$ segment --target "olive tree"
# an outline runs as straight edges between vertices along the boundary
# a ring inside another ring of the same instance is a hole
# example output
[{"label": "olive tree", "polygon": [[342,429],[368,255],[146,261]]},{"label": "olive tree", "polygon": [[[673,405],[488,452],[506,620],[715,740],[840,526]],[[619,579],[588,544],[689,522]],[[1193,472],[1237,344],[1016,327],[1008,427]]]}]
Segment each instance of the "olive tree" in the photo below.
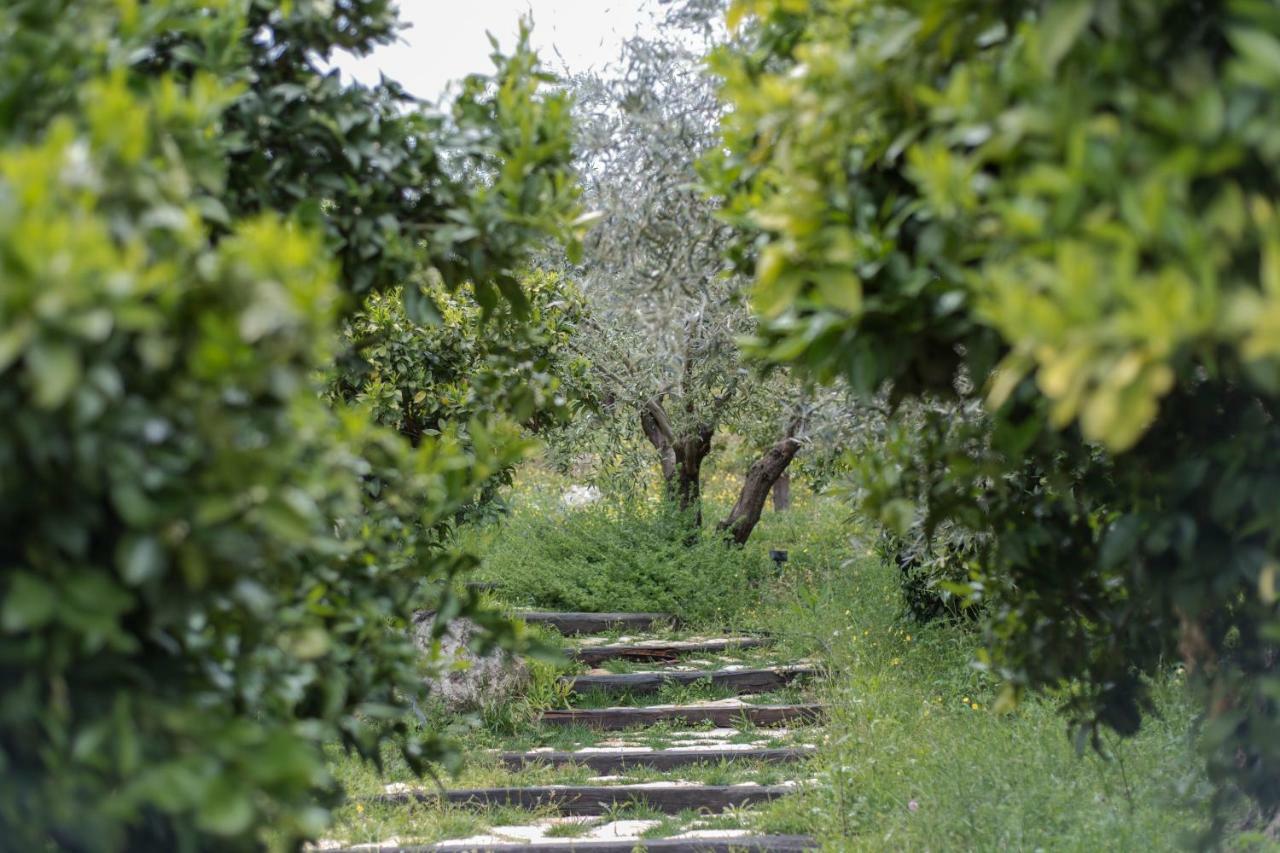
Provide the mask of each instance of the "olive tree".
[{"label": "olive tree", "polygon": [[748,438],[758,456],[745,473],[737,503],[717,526],[738,544],[747,541],[771,490],[805,443],[816,406],[813,396],[779,370],[765,376],[745,359],[736,341],[755,329],[743,296],[743,278],[729,271],[722,256],[732,230],[699,187],[696,164],[714,142],[721,106],[701,60],[715,29],[700,32],[683,20],[651,36],[628,40],[619,64],[605,72],[578,76],[571,81],[580,122],[579,158],[586,204],[600,216],[587,237],[582,263],[575,270],[586,300],[585,316],[570,343],[584,355],[599,418],[582,428],[595,431],[606,453],[636,454],[634,440],[641,435],[659,466],[667,496],[699,526],[702,522],[701,487],[703,465],[719,432],[730,429]]}]

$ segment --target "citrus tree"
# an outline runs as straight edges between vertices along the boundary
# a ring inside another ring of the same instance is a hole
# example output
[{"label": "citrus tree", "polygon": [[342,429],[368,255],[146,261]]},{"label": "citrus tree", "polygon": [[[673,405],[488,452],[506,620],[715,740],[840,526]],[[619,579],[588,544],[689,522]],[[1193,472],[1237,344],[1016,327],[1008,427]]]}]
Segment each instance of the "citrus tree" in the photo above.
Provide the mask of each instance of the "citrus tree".
[{"label": "citrus tree", "polygon": [[[471,451],[471,428],[479,426],[485,442],[502,435],[516,442],[568,424],[580,403],[573,389],[580,387],[587,364],[568,344],[581,319],[582,299],[573,283],[555,274],[531,269],[522,278],[526,305],[519,310],[506,303],[499,304],[486,319],[470,285],[451,292],[438,282],[422,287],[436,320],[420,324],[409,318],[400,290],[371,294],[343,326],[343,352],[332,371],[328,393],[331,400],[366,407],[376,421],[396,430],[415,446],[451,430]],[[490,478],[467,508],[469,515],[499,511],[498,490],[511,482],[512,469],[509,465]]]},{"label": "citrus tree", "polygon": [[[361,191],[347,183],[310,186],[310,203],[250,198],[248,187],[273,185],[272,165],[296,155],[281,148],[259,161],[246,151],[242,112],[261,99],[289,99],[264,68],[291,55],[297,99],[338,84],[306,64],[321,43],[366,48],[395,29],[386,2],[32,2],[0,7],[0,300],[0,497],[0,832],[11,847],[85,850],[258,849],[267,835],[286,846],[320,831],[337,792],[323,765],[321,745],[336,742],[374,759],[393,740],[413,768],[450,755],[435,733],[413,730],[403,708],[423,695],[422,662],[405,629],[414,610],[429,606],[444,620],[475,606],[449,591],[449,577],[470,561],[441,551],[439,530],[482,484],[524,450],[479,422],[448,426],[414,446],[395,431],[374,424],[367,409],[325,404],[318,378],[344,351],[339,322],[361,290],[391,285],[402,266],[431,268],[456,288],[469,275],[479,302],[510,289],[506,272],[535,236],[572,233],[573,190],[560,158],[562,98],[543,99],[532,57],[523,46],[500,61],[492,82],[472,81],[450,122],[419,117],[410,106],[364,118],[370,129],[391,118],[404,150],[445,149],[461,133],[456,170],[410,171],[414,243],[358,245],[364,231],[343,193]],[[492,258],[464,232],[437,233],[483,210],[492,215]],[[348,258],[361,257],[388,274],[363,283]],[[502,171],[526,143],[550,155]],[[352,89],[347,100],[369,106],[369,91]],[[348,115],[333,132],[355,131]],[[253,121],[266,133],[274,117]]]},{"label": "citrus tree", "polygon": [[901,399],[981,401],[982,415],[943,429],[900,434],[863,482],[866,508],[892,527],[957,525],[980,537],[966,564],[969,597],[984,603],[988,665],[1006,680],[1006,708],[1024,687],[1060,688],[1084,743],[1103,726],[1132,734],[1150,706],[1144,673],[1179,653],[1205,701],[1202,741],[1222,804],[1241,791],[1252,800],[1254,824],[1275,831],[1280,798],[1280,615],[1277,611],[1280,360],[1280,236],[1276,91],[1280,84],[1280,13],[1270,4],[1181,0],[1006,2],[745,0],[730,13],[745,42],[717,60],[728,102],[723,147],[712,152],[707,171],[744,235],[733,247],[735,262],[754,276],[752,300],[762,322],[754,349],[769,358]]}]

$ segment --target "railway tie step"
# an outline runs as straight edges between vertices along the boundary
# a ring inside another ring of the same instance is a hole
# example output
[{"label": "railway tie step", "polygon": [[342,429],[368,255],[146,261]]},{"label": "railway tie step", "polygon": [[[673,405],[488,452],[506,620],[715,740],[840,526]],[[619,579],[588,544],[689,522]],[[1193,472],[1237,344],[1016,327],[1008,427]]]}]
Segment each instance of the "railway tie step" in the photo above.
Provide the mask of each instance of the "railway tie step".
[{"label": "railway tie step", "polygon": [[385,794],[375,798],[379,803],[400,804],[411,802],[446,803],[455,807],[484,809],[495,806],[515,807],[528,810],[550,809],[564,815],[596,816],[608,814],[620,806],[644,804],[665,814],[677,814],[686,810],[704,811],[713,813],[771,801],[796,792],[796,785],[702,785],[667,783],[649,783],[633,785],[604,785],[586,786],[554,785],[440,790],[423,788]]},{"label": "railway tie step", "polygon": [[603,613],[536,611],[519,611],[515,615],[529,624],[536,624],[553,628],[565,635],[593,634],[622,629],[634,631],[646,631],[658,627],[673,626],[677,620],[672,615],[663,613]]},{"label": "railway tie step", "polygon": [[382,845],[372,848],[365,846],[334,851],[333,853],[444,853],[554,853],[630,853],[635,850],[650,851],[654,853],[796,853],[817,849],[819,845],[813,837],[793,835],[771,835],[767,836],[738,836],[719,838],[672,838],[658,839],[572,840],[525,843],[493,843],[443,842],[427,846]]},{"label": "railway tie step", "polygon": [[774,726],[795,722],[818,722],[823,716],[823,707],[817,704],[762,705],[709,703],[704,705],[682,705],[585,709],[575,708],[544,711],[540,718],[543,723],[554,725],[582,725],[599,729],[614,730],[653,725],[666,722],[679,722],[689,725],[709,722],[718,727],[733,727],[743,721],[755,726]]},{"label": "railway tie step", "polygon": [[604,774],[638,767],[665,770],[704,764],[717,764],[728,762],[784,763],[801,761],[816,753],[816,747],[807,746],[776,748],[738,748],[726,747],[623,750],[505,752],[499,755],[499,763],[514,770],[537,765],[557,766],[576,765]]},{"label": "railway tie step", "polygon": [[612,643],[566,649],[566,656],[588,665],[595,665],[610,660],[625,660],[667,663],[677,661],[681,655],[702,654],[716,654],[765,647],[771,640],[766,637],[728,637],[693,641],[646,641],[631,643]]},{"label": "railway tie step", "polygon": [[804,666],[783,666],[778,667],[713,670],[669,671],[600,675],[563,676],[559,681],[577,693],[598,692],[609,694],[629,693],[635,695],[658,693],[666,685],[692,685],[699,682],[708,682],[714,687],[728,689],[739,695],[770,692],[785,687],[795,680],[815,676],[815,668]]}]

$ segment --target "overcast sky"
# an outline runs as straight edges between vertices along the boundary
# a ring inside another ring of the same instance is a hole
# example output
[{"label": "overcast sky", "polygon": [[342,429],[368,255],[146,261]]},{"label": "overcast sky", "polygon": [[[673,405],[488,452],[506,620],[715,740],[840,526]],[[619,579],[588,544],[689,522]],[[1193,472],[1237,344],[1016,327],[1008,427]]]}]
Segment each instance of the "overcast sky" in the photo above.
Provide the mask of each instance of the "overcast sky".
[{"label": "overcast sky", "polygon": [[565,66],[574,71],[603,66],[619,55],[621,41],[639,28],[647,28],[656,7],[654,0],[400,0],[401,19],[412,26],[402,34],[400,43],[382,48],[361,60],[342,53],[335,63],[346,73],[366,82],[376,82],[380,71],[404,85],[412,94],[434,103],[451,82],[474,72],[489,72],[492,68],[486,31],[494,33],[505,52],[514,44],[520,14],[531,14],[534,22],[533,43],[545,63],[558,72]]}]

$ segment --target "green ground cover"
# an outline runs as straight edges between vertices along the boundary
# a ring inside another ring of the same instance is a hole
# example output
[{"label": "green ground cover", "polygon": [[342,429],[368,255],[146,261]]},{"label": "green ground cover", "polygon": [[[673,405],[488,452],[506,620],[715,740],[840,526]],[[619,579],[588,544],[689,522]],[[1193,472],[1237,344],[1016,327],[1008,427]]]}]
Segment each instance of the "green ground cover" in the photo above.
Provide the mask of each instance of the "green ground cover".
[{"label": "green ground cover", "polygon": [[[1192,738],[1194,710],[1175,667],[1155,684],[1159,710],[1133,739],[1106,741],[1106,755],[1076,752],[1052,697],[1034,698],[1008,714],[991,709],[999,682],[973,665],[979,644],[971,628],[944,623],[920,624],[903,616],[894,570],[874,555],[845,507],[834,499],[806,496],[787,514],[768,513],[744,552],[702,541],[687,552],[656,547],[666,523],[641,506],[600,505],[564,512],[553,502],[561,483],[541,475],[521,480],[508,520],[465,531],[466,544],[486,556],[481,576],[504,584],[494,600],[516,607],[569,607],[586,610],[670,610],[688,621],[676,637],[711,628],[770,632],[774,645],[727,656],[757,663],[811,658],[828,674],[811,688],[789,688],[770,697],[776,701],[827,701],[831,711],[826,726],[779,737],[745,729],[737,740],[767,739],[771,746],[820,741],[818,756],[800,767],[725,765],[691,769],[680,777],[718,783],[815,777],[817,784],[794,796],[722,820],[768,832],[814,834],[833,850],[921,849],[1116,850],[1176,848],[1205,826],[1205,800],[1210,792]],[[558,666],[539,663],[530,699],[475,714],[477,726],[463,735],[469,758],[459,778],[440,777],[448,785],[581,783],[594,774],[581,768],[504,770],[482,751],[550,746],[567,749],[621,737],[657,747],[667,746],[675,730],[660,726],[641,733],[595,732],[579,727],[537,729],[531,721],[557,675],[582,669],[568,662]],[[392,834],[422,839],[457,837],[517,818],[505,808],[477,814],[430,806],[394,807],[351,804],[342,809],[334,836],[356,841]],[[333,766],[352,796],[373,794],[389,781],[410,781],[408,772],[391,761],[380,773],[333,753]],[[721,695],[696,685],[635,702],[687,701]],[[767,551],[786,547],[791,557],[780,575],[768,560]],[[658,773],[628,770],[626,782],[660,778]],[[665,819],[659,832],[690,825],[679,816]],[[601,697],[599,704],[624,704],[626,697]]]}]

